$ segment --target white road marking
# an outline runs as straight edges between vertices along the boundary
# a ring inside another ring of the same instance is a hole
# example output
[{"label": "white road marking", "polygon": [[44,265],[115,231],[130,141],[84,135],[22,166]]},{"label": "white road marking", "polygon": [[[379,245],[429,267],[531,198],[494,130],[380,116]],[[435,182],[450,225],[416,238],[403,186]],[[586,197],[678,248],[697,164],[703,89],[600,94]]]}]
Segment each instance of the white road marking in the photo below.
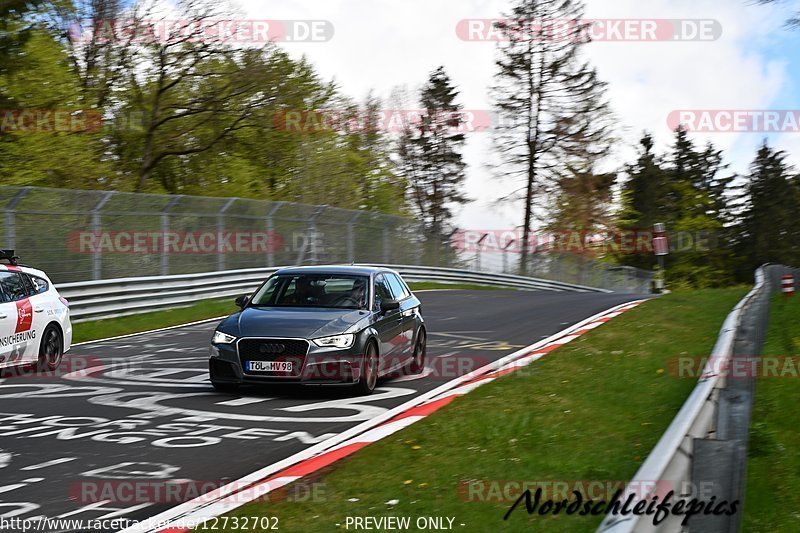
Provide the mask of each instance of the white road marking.
[{"label": "white road marking", "polygon": [[74,457],[67,457],[65,458],[61,458],[34,465],[32,465],[21,468],[21,470],[25,471],[36,470],[72,461],[78,458]]},{"label": "white road marking", "polygon": [[267,398],[245,397],[239,398],[225,401],[217,402],[216,401],[216,405],[234,406],[241,406],[269,401],[275,398]]}]

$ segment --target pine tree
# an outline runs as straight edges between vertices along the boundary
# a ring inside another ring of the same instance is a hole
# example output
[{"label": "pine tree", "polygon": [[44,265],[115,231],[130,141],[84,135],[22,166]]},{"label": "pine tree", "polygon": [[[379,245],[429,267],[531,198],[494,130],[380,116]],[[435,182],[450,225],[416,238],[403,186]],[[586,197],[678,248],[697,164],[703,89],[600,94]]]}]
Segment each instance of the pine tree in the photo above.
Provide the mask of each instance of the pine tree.
[{"label": "pine tree", "polygon": [[407,123],[398,143],[398,153],[401,169],[409,183],[411,194],[411,201],[424,224],[429,238],[438,239],[448,231],[453,215],[453,206],[469,201],[463,192],[466,165],[461,152],[466,139],[464,130],[464,118],[461,105],[457,103],[458,92],[442,66],[431,73],[428,81],[420,92],[421,114],[419,119]]},{"label": "pine tree", "polygon": [[753,270],[765,263],[770,262],[791,265],[800,263],[800,251],[797,246],[800,241],[800,232],[797,228],[796,216],[800,206],[800,191],[797,178],[790,176],[790,169],[785,161],[787,154],[773,149],[764,143],[759,150],[750,168],[745,189],[746,206],[742,216],[742,222],[739,228],[741,233],[738,251],[745,259],[743,278],[752,278]]},{"label": "pine tree", "polygon": [[[638,160],[627,168],[628,179],[622,190],[623,206],[619,216],[621,229],[648,233],[656,223],[665,223],[672,246],[670,255],[665,258],[667,271],[671,282],[695,287],[724,285],[732,280],[733,264],[729,243],[732,218],[728,195],[732,177],[723,175],[722,153],[709,144],[700,152],[695,148],[685,130],[679,128],[675,133],[674,143],[668,157],[661,159],[654,153],[652,137],[646,133],[640,142],[642,148]],[[623,250],[618,258],[626,264],[643,268],[652,268],[656,259],[649,250],[638,249],[634,252]]]},{"label": "pine tree", "polygon": [[[620,229],[628,231],[650,231],[655,223],[664,222],[670,217],[665,200],[669,186],[667,172],[662,161],[653,151],[654,145],[653,138],[649,133],[645,133],[640,141],[640,152],[637,161],[626,168],[627,179],[622,188],[622,208],[618,216]],[[656,259],[648,254],[632,253],[628,250],[622,250],[617,259],[624,264],[641,268],[652,268]]]},{"label": "pine tree", "polygon": [[667,267],[672,277],[689,286],[701,287],[727,285],[731,280],[733,272],[724,243],[720,238],[725,223],[726,203],[724,193],[731,179],[720,175],[725,167],[720,153],[709,143],[703,151],[698,151],[682,127],[675,131],[675,141],[670,159],[668,204],[672,216],[666,220],[670,232],[681,239],[678,243],[680,247],[667,258]]},{"label": "pine tree", "polygon": [[[554,189],[570,168],[585,173],[609,152],[610,146],[610,114],[605,98],[605,83],[599,80],[595,70],[581,56],[581,48],[587,42],[585,27],[580,21],[583,16],[583,3],[578,0],[518,0],[509,17],[497,26],[505,40],[499,43],[499,55],[494,93],[495,105],[502,119],[497,129],[497,141],[505,163],[502,169],[502,176],[519,179],[523,185],[507,199],[523,201],[522,248],[519,271],[526,273],[532,225],[537,214],[552,202]],[[554,34],[556,24],[561,33]]]}]

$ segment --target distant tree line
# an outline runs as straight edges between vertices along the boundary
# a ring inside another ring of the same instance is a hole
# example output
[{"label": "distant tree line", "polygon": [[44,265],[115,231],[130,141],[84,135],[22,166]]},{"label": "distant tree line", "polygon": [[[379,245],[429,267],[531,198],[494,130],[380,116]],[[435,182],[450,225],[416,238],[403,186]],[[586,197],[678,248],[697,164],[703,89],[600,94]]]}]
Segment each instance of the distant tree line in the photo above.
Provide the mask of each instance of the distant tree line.
[{"label": "distant tree line", "polygon": [[[467,169],[462,153],[467,140],[458,88],[441,66],[409,98],[418,116],[394,130],[374,121],[386,104],[372,95],[358,102],[321,77],[305,58],[294,59],[277,44],[242,47],[185,30],[160,39],[138,39],[165,11],[165,0],[6,0],[0,7],[0,184],[240,197],[299,202],[414,216],[424,227],[427,260],[437,261],[455,228],[457,207],[471,201],[464,191]],[[505,37],[498,42],[492,98],[500,120],[494,126],[497,160],[489,162],[498,178],[513,183],[512,192],[499,200],[520,209],[522,240],[518,271],[528,272],[532,233],[538,229],[570,229],[588,233],[652,229],[654,223],[664,223],[672,237],[681,236],[666,264],[670,281],[693,287],[723,285],[751,278],[753,268],[766,261],[800,264],[800,235],[793,222],[800,205],[800,180],[785,161],[787,155],[763,144],[745,176],[735,176],[726,169],[721,152],[710,145],[696,147],[685,130],[678,129],[668,153],[656,153],[651,134],[642,136],[637,160],[619,169],[607,162],[618,143],[605,84],[583,54],[586,34],[581,0],[517,0],[495,30]],[[71,110],[87,129],[36,134],[15,130],[13,110]],[[170,5],[169,18],[198,22],[236,18],[223,1],[181,0]],[[654,255],[619,250],[599,258],[648,269],[655,265]],[[80,23],[92,22],[102,30],[104,21],[125,20],[127,32],[112,39],[102,31],[82,32]],[[537,21],[573,20],[556,40]],[[325,110],[336,110],[336,126],[324,125]],[[286,126],[299,120],[303,125],[300,131]],[[99,116],[101,127],[91,127]]]},{"label": "distant tree line", "polygon": [[[247,48],[186,30],[158,39],[142,39],[152,21],[162,18],[197,22],[236,18],[219,2],[182,0],[165,16],[166,2],[106,0],[16,0],[2,5],[0,40],[0,108],[6,111],[0,135],[0,181],[5,184],[248,197],[301,202],[398,214],[407,212],[406,183],[391,161],[390,139],[381,131],[371,128],[291,130],[282,118],[288,113],[330,108],[357,121],[382,105],[374,97],[360,103],[343,94],[334,83],[324,81],[306,59],[294,59],[273,43]],[[103,126],[48,134],[26,132],[14,125],[18,116],[8,110],[72,110],[88,123],[100,121]],[[102,29],[123,20],[127,32],[115,34]],[[88,22],[95,31],[84,31]]]}]

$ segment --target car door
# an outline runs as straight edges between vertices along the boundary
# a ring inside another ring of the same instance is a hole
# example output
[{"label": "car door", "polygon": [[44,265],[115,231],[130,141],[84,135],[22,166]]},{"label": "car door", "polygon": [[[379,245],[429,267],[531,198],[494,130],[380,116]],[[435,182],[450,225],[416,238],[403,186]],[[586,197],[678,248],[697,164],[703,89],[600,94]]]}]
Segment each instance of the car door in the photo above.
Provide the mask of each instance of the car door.
[{"label": "car door", "polygon": [[8,272],[0,272],[0,366],[4,366],[8,361],[14,346],[12,340],[16,326],[17,318],[16,306],[11,300],[10,296],[7,296],[3,288],[3,280],[12,274]]},{"label": "car door", "polygon": [[9,345],[4,348],[8,350],[5,362],[22,363],[36,361],[38,357],[37,351],[38,345],[37,332],[34,328],[33,309],[30,299],[32,288],[24,273],[18,272],[4,272],[0,278],[0,283],[6,298],[10,300],[9,315],[14,318],[10,335],[7,339]]},{"label": "car door", "polygon": [[22,274],[23,278],[27,285],[28,295],[28,305],[32,313],[32,317],[31,330],[36,337],[30,341],[32,345],[26,354],[28,360],[38,360],[38,355],[40,340],[46,327],[54,318],[55,309],[56,305],[54,293],[49,291],[50,286],[46,279],[31,274]]},{"label": "car door", "polygon": [[380,361],[379,372],[384,372],[402,365],[404,358],[402,352],[403,339],[402,334],[402,314],[399,309],[390,311],[385,314],[380,312],[381,302],[394,299],[388,282],[382,273],[375,277],[374,288],[374,311],[377,317],[374,327],[378,333],[380,340]]},{"label": "car door", "polygon": [[401,329],[401,336],[403,340],[402,349],[402,355],[410,360],[413,356],[413,343],[414,331],[416,323],[414,305],[410,298],[410,293],[406,288],[398,276],[392,273],[386,273],[385,275],[389,283],[392,294],[394,299],[400,302],[400,311],[402,316]]}]

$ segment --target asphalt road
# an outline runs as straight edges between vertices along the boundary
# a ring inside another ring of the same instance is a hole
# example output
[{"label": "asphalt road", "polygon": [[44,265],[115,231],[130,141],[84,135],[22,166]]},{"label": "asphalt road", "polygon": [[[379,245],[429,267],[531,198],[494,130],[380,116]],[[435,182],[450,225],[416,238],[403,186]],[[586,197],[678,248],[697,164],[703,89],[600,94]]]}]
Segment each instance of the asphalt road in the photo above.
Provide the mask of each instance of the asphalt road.
[{"label": "asphalt road", "polygon": [[234,395],[216,393],[207,381],[207,350],[215,322],[79,346],[70,351],[57,375],[27,375],[6,377],[0,384],[0,520],[4,518],[145,519],[183,501],[287,457],[373,417],[443,383],[551,335],[579,321],[621,303],[637,299],[637,295],[495,291],[436,291],[419,293],[428,329],[428,370],[418,376],[401,376],[382,382],[373,397],[352,397],[340,387],[245,387]]}]

